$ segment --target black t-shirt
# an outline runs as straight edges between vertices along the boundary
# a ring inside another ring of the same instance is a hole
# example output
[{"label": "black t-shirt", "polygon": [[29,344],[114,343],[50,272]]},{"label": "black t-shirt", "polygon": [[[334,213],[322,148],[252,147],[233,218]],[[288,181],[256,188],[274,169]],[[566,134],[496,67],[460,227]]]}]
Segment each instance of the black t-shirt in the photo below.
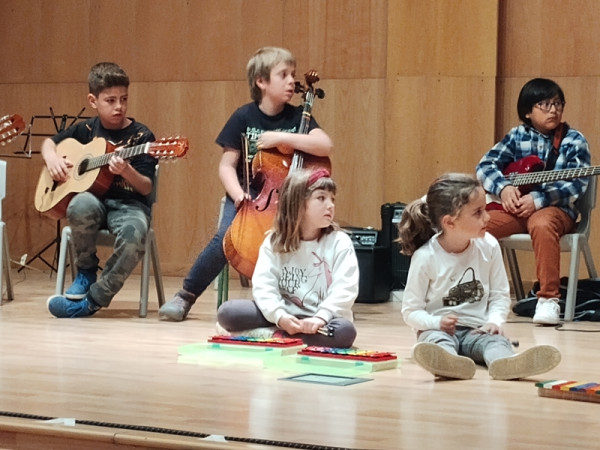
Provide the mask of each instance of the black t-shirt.
[{"label": "black t-shirt", "polygon": [[[57,145],[66,138],[73,138],[83,145],[87,144],[97,137],[101,137],[116,147],[129,147],[155,141],[155,136],[147,127],[131,118],[132,123],[124,129],[110,130],[103,127],[98,117],[94,117],[77,123],[51,138]],[[135,199],[149,206],[147,198],[136,191],[120,176],[116,174],[104,198],[123,199]],[[130,164],[141,174],[154,180],[155,169],[157,162],[151,155],[141,154],[130,159]]]},{"label": "black t-shirt", "polygon": [[[256,142],[261,134],[266,131],[283,131],[293,133],[297,133],[300,128],[302,117],[303,107],[286,104],[282,112],[274,116],[270,116],[262,112],[258,106],[258,102],[253,102],[242,106],[235,111],[231,116],[216,139],[216,143],[224,148],[227,147],[242,151],[242,134],[245,134],[248,140],[249,164],[257,151]],[[244,160],[243,157],[239,159],[237,170],[238,179],[243,186],[243,172]],[[311,118],[307,132],[319,127],[317,121],[313,118]]]}]

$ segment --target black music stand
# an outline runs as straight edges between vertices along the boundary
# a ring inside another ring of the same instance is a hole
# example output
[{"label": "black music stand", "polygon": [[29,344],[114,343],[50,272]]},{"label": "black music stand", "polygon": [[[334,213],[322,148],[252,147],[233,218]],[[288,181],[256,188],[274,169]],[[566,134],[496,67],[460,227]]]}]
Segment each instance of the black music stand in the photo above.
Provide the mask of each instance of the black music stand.
[{"label": "black music stand", "polygon": [[[64,114],[60,116],[55,115],[52,107],[50,107],[50,115],[38,115],[32,116],[31,121],[28,127],[28,133],[22,151],[30,156],[33,153],[41,153],[38,151],[32,152],[31,147],[31,137],[51,137],[76,123],[79,120],[90,118],[82,115],[86,108],[82,108],[80,112],[75,116]],[[51,269],[50,276],[57,271],[57,267],[61,238],[61,231],[60,218],[56,222],[56,236],[39,251],[25,262],[18,270],[19,273],[34,260],[39,259]],[[51,119],[53,123],[55,131],[54,133],[32,133],[33,124],[35,119]],[[54,255],[51,263],[44,258],[44,253],[48,250],[55,245]],[[29,151],[26,150],[29,144]]]}]

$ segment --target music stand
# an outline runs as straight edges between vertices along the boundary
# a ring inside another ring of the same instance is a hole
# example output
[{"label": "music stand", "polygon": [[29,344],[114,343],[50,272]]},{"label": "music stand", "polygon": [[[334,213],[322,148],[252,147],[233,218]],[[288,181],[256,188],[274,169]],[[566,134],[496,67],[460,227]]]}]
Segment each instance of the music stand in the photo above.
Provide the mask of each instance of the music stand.
[{"label": "music stand", "polygon": [[[84,106],[79,113],[75,116],[64,114],[59,116],[55,115],[52,107],[49,107],[50,115],[36,115],[32,116],[28,129],[27,135],[22,152],[30,157],[32,153],[36,154],[40,151],[31,152],[31,137],[51,137],[78,122],[76,121],[91,118],[88,116],[81,116],[86,109]],[[39,251],[25,262],[17,271],[20,272],[33,261],[38,259],[51,269],[50,276],[52,276],[52,272],[57,272],[57,267],[61,238],[61,231],[60,218],[56,222],[56,236]],[[54,126],[55,132],[51,133],[33,133],[32,130],[35,119],[51,119]],[[51,263],[44,258],[44,253],[55,245],[54,257]],[[26,150],[29,144],[29,151]]]}]

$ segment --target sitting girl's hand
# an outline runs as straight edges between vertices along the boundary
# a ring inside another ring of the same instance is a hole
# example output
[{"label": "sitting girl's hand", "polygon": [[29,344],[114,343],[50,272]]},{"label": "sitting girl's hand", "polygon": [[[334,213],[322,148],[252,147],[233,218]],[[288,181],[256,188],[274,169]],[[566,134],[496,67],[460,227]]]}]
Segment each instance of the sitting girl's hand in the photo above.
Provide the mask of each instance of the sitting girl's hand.
[{"label": "sitting girl's hand", "polygon": [[277,326],[286,332],[287,334],[292,335],[300,333],[303,333],[303,326],[301,320],[292,315],[286,315],[279,319]]},{"label": "sitting girl's hand", "polygon": [[302,333],[307,334],[316,334],[320,328],[327,324],[323,319],[316,317],[309,317],[300,320],[302,327]]},{"label": "sitting girl's hand", "polygon": [[476,330],[473,331],[477,332],[491,334],[498,334],[504,336],[504,331],[502,327],[497,325],[493,323],[486,323],[486,324],[482,326]]},{"label": "sitting girl's hand", "polygon": [[453,314],[448,314],[444,316],[443,316],[440,323],[440,330],[450,335],[455,335],[456,325],[459,317]]}]

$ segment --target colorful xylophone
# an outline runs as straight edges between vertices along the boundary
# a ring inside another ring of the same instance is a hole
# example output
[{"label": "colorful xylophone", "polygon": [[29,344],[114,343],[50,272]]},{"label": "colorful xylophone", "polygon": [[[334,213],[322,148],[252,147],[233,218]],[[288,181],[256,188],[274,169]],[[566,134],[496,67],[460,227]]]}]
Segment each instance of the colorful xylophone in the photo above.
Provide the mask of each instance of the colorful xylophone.
[{"label": "colorful xylophone", "polygon": [[256,338],[244,336],[214,336],[208,339],[208,342],[221,344],[242,345],[272,347],[283,348],[290,347],[303,346],[303,340],[295,338]]},{"label": "colorful xylophone", "polygon": [[538,396],[572,400],[594,402],[600,403],[600,384],[595,382],[582,382],[563,380],[553,380],[535,383],[538,388]]},{"label": "colorful xylophone", "polygon": [[363,350],[352,348],[338,348],[315,346],[307,346],[298,353],[299,355],[318,356],[318,357],[333,358],[356,360],[370,362],[378,362],[383,361],[396,360],[397,356],[394,353],[368,350]]}]

